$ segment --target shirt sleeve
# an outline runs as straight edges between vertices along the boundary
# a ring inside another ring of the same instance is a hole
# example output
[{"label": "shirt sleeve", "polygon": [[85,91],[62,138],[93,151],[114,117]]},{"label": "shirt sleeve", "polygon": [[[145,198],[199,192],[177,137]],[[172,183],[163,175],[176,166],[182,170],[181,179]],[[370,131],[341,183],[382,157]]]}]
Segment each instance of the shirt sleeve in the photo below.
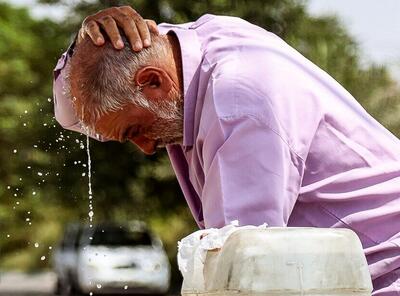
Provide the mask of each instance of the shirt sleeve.
[{"label": "shirt sleeve", "polygon": [[275,132],[259,119],[250,115],[236,117],[219,118],[213,126],[204,143],[203,148],[205,180],[202,195],[203,213],[206,228],[213,227],[222,227],[237,219],[240,225],[259,225],[265,223],[271,226],[286,226],[291,212],[298,196],[303,170],[303,160],[292,151],[287,143]]}]

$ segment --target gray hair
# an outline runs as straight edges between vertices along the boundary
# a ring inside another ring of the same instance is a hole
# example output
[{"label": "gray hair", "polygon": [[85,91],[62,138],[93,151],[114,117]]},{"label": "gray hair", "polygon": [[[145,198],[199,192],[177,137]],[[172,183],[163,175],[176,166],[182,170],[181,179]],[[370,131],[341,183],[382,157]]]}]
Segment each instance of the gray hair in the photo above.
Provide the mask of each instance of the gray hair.
[{"label": "gray hair", "polygon": [[[143,49],[139,52],[133,52],[127,39],[123,37],[125,45],[123,49],[116,51],[108,40],[103,47],[96,47],[89,38],[84,39],[81,43],[76,46],[73,57],[68,64],[66,71],[67,72],[66,79],[67,92],[71,93],[71,82],[78,88],[80,110],[75,110],[84,124],[92,127],[99,117],[107,113],[120,110],[127,104],[132,103],[156,113],[165,118],[170,117],[169,113],[175,113],[171,108],[179,108],[173,102],[157,103],[148,100],[143,94],[141,90],[138,86],[134,85],[133,78],[137,70],[146,66],[162,66],[164,61],[168,60],[172,54],[169,50],[169,46],[165,37],[152,35],[152,46]],[[70,79],[72,72],[74,81]],[[158,100],[162,102],[166,100]]]}]

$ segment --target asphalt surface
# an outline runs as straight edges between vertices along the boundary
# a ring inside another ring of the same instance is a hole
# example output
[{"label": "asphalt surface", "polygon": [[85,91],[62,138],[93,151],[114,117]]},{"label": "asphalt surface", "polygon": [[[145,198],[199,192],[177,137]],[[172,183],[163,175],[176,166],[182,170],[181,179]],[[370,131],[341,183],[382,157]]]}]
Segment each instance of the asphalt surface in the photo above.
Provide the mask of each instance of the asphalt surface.
[{"label": "asphalt surface", "polygon": [[0,272],[0,295],[9,296],[7,295],[20,296],[53,295],[52,292],[53,292],[56,279],[54,273],[49,272],[33,274],[28,274],[16,272]]},{"label": "asphalt surface", "polygon": [[[54,273],[50,272],[39,273],[33,274],[28,274],[16,272],[4,272],[0,271],[0,296],[53,296],[53,293],[56,281],[56,277]],[[95,296],[99,294],[94,294]]]}]

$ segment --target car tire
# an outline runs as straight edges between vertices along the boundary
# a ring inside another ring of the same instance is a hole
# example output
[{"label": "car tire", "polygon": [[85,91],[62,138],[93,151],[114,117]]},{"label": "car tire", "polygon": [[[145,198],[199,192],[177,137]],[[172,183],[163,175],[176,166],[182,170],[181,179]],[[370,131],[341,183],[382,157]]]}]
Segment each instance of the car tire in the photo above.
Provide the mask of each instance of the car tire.
[{"label": "car tire", "polygon": [[78,296],[85,295],[81,290],[80,288],[75,285],[74,285],[72,289],[72,294],[70,295]]},{"label": "car tire", "polygon": [[73,289],[73,287],[70,280],[68,280],[64,282],[62,281],[59,282],[59,292],[61,292],[57,295],[67,296],[70,296],[75,295]]},{"label": "car tire", "polygon": [[55,286],[54,288],[54,292],[52,292],[56,295],[61,295],[61,283],[59,278],[57,277]]}]

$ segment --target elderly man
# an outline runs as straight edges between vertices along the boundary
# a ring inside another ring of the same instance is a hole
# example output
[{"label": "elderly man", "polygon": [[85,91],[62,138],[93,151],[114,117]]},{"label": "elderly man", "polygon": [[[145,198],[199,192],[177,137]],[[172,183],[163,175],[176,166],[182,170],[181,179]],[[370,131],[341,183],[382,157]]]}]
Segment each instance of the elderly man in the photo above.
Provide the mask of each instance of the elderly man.
[{"label": "elderly man", "polygon": [[[77,42],[60,60],[55,70],[55,110],[57,120],[66,128],[80,131],[84,125],[94,135],[110,140],[134,142],[144,153],[152,154],[157,147],[166,147],[181,187],[194,218],[201,228],[221,227],[236,219],[242,224],[281,226],[341,227],[352,229],[360,238],[368,261],[374,288],[374,295],[400,295],[400,141],[376,121],[334,80],[275,35],[238,18],[221,16],[205,15],[195,22],[178,25],[159,24],[160,35],[155,35],[154,23],[148,23],[152,36],[139,15],[129,7],[108,9],[86,19]],[[118,31],[118,26],[127,37],[123,41]]]}]

